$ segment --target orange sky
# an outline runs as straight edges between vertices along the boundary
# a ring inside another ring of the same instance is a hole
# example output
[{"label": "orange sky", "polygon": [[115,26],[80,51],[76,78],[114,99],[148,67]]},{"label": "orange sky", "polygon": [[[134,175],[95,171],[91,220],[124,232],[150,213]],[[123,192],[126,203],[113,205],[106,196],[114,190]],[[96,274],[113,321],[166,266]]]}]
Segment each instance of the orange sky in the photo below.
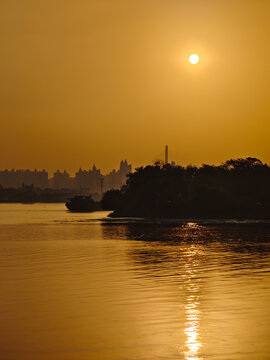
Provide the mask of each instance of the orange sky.
[{"label": "orange sky", "polygon": [[[136,166],[151,162],[162,152],[165,144],[169,145],[171,158],[182,164],[219,163],[231,157],[255,156],[270,163],[269,131],[270,107],[269,97],[270,77],[269,65],[270,61],[270,0],[264,0],[34,0],[3,0],[0,4],[0,153],[0,168],[45,168],[51,172],[58,168],[73,171],[80,167],[89,168],[94,162],[105,172],[117,166],[122,158],[126,158]],[[193,66],[188,63],[188,55],[193,52],[200,53],[201,64]]]}]

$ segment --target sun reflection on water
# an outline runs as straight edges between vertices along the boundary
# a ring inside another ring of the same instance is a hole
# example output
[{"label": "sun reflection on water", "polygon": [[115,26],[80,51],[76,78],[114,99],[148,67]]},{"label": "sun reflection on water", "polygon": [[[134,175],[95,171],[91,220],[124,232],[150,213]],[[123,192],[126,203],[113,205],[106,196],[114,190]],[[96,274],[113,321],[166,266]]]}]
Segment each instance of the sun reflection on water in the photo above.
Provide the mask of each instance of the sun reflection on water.
[{"label": "sun reflection on water", "polygon": [[198,308],[199,304],[195,299],[194,295],[188,297],[188,301],[185,307],[185,317],[186,317],[184,334],[185,332],[185,348],[184,352],[186,360],[199,360],[199,353],[201,346],[199,329],[200,325],[200,312]]},{"label": "sun reflection on water", "polygon": [[193,248],[187,254],[187,262],[185,266],[186,270],[184,275],[186,287],[186,303],[184,308],[185,316],[185,325],[184,332],[185,336],[184,351],[184,356],[185,360],[200,360],[201,358],[200,353],[202,345],[201,341],[200,332],[200,311],[199,292],[200,288],[199,284],[200,280],[197,276],[197,268],[196,255],[198,255],[198,251]]}]

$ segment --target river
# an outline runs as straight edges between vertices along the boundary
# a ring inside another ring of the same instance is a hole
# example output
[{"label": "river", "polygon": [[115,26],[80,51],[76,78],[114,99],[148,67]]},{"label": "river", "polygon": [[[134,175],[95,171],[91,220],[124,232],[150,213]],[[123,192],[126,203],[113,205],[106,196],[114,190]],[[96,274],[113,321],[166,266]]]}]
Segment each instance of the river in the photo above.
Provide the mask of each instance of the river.
[{"label": "river", "polygon": [[194,360],[204,359],[219,360],[265,360],[270,358],[270,224],[260,222],[214,221],[194,221],[154,222],[131,219],[109,220],[106,212],[75,214],[67,212],[63,204],[0,204],[0,360],[144,360],[175,359]]}]

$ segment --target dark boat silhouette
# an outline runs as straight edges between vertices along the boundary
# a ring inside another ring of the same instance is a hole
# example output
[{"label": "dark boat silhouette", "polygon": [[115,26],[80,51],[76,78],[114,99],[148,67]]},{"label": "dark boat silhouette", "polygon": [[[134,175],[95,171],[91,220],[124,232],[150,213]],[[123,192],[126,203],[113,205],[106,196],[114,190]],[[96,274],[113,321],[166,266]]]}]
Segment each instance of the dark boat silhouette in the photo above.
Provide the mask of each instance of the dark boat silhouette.
[{"label": "dark boat silhouette", "polygon": [[68,209],[69,210],[75,212],[90,212],[98,210],[98,204],[90,197],[92,196],[75,196],[71,198],[67,200],[67,201],[65,204]]}]

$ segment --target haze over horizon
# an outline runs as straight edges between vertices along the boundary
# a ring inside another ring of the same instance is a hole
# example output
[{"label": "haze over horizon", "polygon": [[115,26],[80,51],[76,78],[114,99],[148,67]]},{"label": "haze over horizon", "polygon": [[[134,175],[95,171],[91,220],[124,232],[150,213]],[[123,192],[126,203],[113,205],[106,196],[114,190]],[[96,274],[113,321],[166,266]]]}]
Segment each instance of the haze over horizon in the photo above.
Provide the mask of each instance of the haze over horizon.
[{"label": "haze over horizon", "polygon": [[[121,160],[126,159],[135,167],[149,163],[162,153],[165,143],[170,147],[170,159],[183,165],[207,163],[217,164],[234,157],[255,156],[265,162],[270,163],[269,130],[270,107],[268,98],[270,78],[269,65],[270,58],[269,39],[270,33],[269,20],[270,2],[266,0],[219,0],[142,0],[82,0],[78,2],[70,0],[41,0],[11,1],[3,0],[0,5],[0,77],[0,117],[1,121],[0,144],[0,169],[11,168],[44,168],[51,173],[59,168],[74,173],[79,167],[88,168],[94,163],[105,172],[118,167]],[[200,62],[196,65],[188,64],[188,56],[193,53],[200,54]]]}]

